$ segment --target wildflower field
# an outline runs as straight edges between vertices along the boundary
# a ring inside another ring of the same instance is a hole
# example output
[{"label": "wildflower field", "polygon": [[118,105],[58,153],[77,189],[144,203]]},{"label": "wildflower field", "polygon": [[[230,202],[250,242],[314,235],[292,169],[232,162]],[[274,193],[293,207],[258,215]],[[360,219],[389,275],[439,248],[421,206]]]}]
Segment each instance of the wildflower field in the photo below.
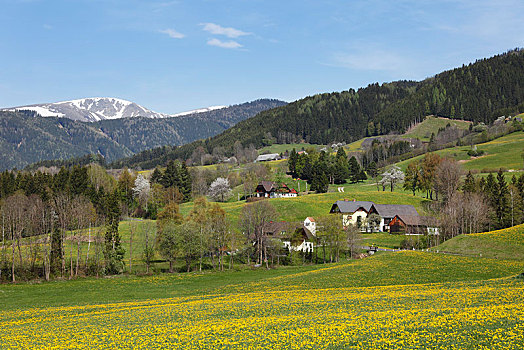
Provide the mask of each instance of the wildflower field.
[{"label": "wildflower field", "polygon": [[198,273],[103,279],[89,279],[36,284],[0,285],[0,297],[3,303],[0,312],[0,348],[142,348],[146,349],[165,348],[289,348],[329,349],[352,348],[421,348],[520,349],[524,347],[524,280],[513,277],[524,271],[524,262],[455,256],[418,252],[382,253],[367,259],[315,266],[197,274]]}]

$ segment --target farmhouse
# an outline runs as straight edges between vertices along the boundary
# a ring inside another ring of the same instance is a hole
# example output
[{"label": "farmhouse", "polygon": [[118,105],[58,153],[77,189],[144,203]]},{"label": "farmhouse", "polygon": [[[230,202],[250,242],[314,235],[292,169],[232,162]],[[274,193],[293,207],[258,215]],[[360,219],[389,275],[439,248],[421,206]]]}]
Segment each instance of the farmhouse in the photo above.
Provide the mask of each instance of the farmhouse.
[{"label": "farmhouse", "polygon": [[278,153],[274,153],[272,154],[268,154],[260,155],[256,158],[255,162],[272,161],[281,159],[280,155]]},{"label": "farmhouse", "polygon": [[274,182],[268,181],[261,181],[258,185],[255,190],[256,194],[256,197],[277,198],[288,198],[297,197],[298,194],[296,190],[291,188],[291,189],[284,183],[280,184],[280,185]]},{"label": "farmhouse", "polygon": [[345,227],[351,224],[356,225],[363,231],[369,230],[366,220],[370,214],[377,214],[380,218],[380,223],[378,227],[380,232],[386,232],[390,230],[389,224],[395,216],[399,215],[401,217],[418,217],[419,215],[415,208],[411,205],[376,204],[369,201],[343,200],[334,203],[331,208],[330,213],[337,213],[342,214],[342,222]]},{"label": "farmhouse", "polygon": [[306,253],[313,252],[314,247],[314,243],[316,240],[316,236],[303,224],[299,223],[277,222],[270,222],[264,231],[267,237],[276,238],[282,241],[284,247],[290,251],[298,251]]},{"label": "farmhouse", "polygon": [[304,226],[314,235],[316,235],[316,221],[311,217],[307,217],[304,221]]},{"label": "farmhouse", "polygon": [[379,231],[384,232],[389,231],[389,224],[393,218],[397,215],[404,217],[410,216],[411,217],[416,217],[420,215],[412,205],[401,205],[379,204],[373,204],[370,214],[375,213],[381,217],[381,221],[379,227]]},{"label": "farmhouse", "polygon": [[342,221],[344,228],[351,224],[356,225],[360,227],[362,225],[369,214],[372,207],[374,203],[369,201],[343,200],[339,200],[333,204],[331,208],[330,213],[337,213],[342,214]]},{"label": "farmhouse", "polygon": [[438,235],[439,231],[437,223],[434,217],[422,216],[399,215],[395,215],[389,224],[390,229],[390,233],[395,234],[419,235],[423,235],[427,234],[432,235]]}]

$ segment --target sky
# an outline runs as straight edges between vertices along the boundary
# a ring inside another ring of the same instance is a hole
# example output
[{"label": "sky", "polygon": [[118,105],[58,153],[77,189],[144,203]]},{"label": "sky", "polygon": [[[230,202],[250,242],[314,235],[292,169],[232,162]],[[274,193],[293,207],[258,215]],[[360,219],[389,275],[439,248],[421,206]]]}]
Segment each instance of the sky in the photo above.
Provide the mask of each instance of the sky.
[{"label": "sky", "polygon": [[447,70],[524,45],[524,0],[403,1],[287,0],[173,0],[146,1],[130,0],[0,0],[0,108],[89,97],[116,97],[132,101],[157,112],[175,113],[207,106],[237,104],[261,98],[276,98],[290,102],[308,95],[364,87],[371,83],[406,79],[421,80]]}]

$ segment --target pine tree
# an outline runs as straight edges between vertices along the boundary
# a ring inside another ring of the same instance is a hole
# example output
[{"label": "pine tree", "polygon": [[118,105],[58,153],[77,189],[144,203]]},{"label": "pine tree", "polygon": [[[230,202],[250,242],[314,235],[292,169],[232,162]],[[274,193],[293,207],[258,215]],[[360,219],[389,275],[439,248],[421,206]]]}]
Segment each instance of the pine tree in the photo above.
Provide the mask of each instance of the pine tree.
[{"label": "pine tree", "polygon": [[181,163],[181,167],[179,172],[180,176],[179,187],[180,185],[179,191],[183,194],[184,198],[184,202],[189,201],[191,198],[192,183],[192,179],[188,169],[185,163]]},{"label": "pine tree", "polygon": [[496,191],[495,202],[495,210],[498,222],[499,227],[502,228],[507,227],[509,224],[510,213],[509,196],[509,192],[508,185],[505,179],[502,169],[500,169],[497,175]]},{"label": "pine tree", "polygon": [[476,192],[476,182],[474,177],[471,172],[470,170],[466,176],[466,178],[463,187],[463,191],[466,193],[472,193]]},{"label": "pine tree", "polygon": [[70,174],[68,169],[64,167],[61,167],[60,171],[54,176],[53,183],[53,189],[55,193],[60,193],[60,192],[68,194],[70,193]]},{"label": "pine tree", "polygon": [[150,181],[152,183],[160,183],[161,180],[163,175],[161,171],[158,167],[156,167],[153,172],[151,176]]},{"label": "pine tree", "polygon": [[354,183],[358,182],[361,169],[360,170],[360,166],[354,156],[352,156],[349,161],[349,178],[352,183]]},{"label": "pine tree", "polygon": [[373,178],[374,178],[378,175],[378,171],[376,163],[372,161],[373,162],[370,162],[367,168],[367,173]]},{"label": "pine tree", "polygon": [[312,191],[316,191],[318,193],[324,193],[328,191],[329,186],[329,182],[327,177],[325,173],[321,172],[316,172],[313,178],[311,185],[311,189]]},{"label": "pine tree", "polygon": [[88,179],[87,168],[79,165],[75,165],[72,170],[70,175],[70,179],[71,193],[74,195],[82,195],[87,193],[88,185],[89,181]]},{"label": "pine tree", "polygon": [[118,228],[121,212],[119,202],[120,193],[116,190],[108,196],[107,203],[107,209],[106,218],[107,216],[105,239],[104,255],[105,261],[105,268],[106,274],[115,274],[123,272],[123,260],[125,251],[121,244]]},{"label": "pine tree", "polygon": [[367,176],[364,170],[361,168],[358,178],[358,181],[363,181],[367,180]]}]

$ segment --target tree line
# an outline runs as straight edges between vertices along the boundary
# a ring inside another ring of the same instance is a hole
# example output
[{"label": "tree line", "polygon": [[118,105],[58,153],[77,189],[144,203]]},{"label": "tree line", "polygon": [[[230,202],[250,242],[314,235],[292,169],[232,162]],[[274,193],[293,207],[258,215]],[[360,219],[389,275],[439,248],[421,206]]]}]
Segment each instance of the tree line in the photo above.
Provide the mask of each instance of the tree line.
[{"label": "tree line", "polygon": [[414,195],[418,192],[424,193],[426,198],[434,200],[432,208],[440,219],[444,239],[450,238],[459,234],[479,232],[486,230],[500,229],[519,224],[524,222],[524,174],[512,176],[510,182],[506,178],[505,173],[500,168],[495,177],[492,172],[485,176],[475,176],[470,170],[465,176],[461,165],[453,159],[443,158],[434,153],[428,153],[419,161],[414,161],[408,164],[405,174],[404,189],[411,191]]}]

